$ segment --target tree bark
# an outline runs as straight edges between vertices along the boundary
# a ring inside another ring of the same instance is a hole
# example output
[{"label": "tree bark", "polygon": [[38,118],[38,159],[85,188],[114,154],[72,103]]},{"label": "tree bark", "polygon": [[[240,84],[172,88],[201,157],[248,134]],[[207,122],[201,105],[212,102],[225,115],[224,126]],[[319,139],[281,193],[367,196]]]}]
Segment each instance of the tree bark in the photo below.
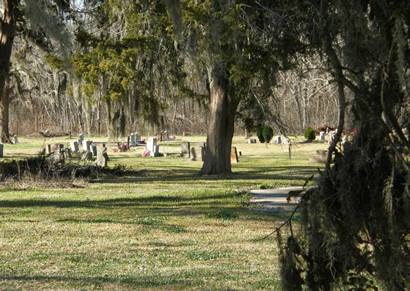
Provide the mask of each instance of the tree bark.
[{"label": "tree bark", "polygon": [[1,142],[6,143],[11,143],[11,141],[9,129],[9,118],[10,92],[10,87],[9,80],[6,80],[3,90],[3,94],[1,95],[0,106],[0,130]]},{"label": "tree bark", "polygon": [[210,88],[209,122],[207,137],[207,143],[204,160],[204,163],[201,170],[201,174],[212,175],[222,175],[231,173],[231,160],[230,160],[232,141],[234,130],[234,117],[237,105],[229,92],[229,83],[227,70],[225,65],[221,64],[216,64],[209,70]]},{"label": "tree bark", "polygon": [[11,55],[13,44],[15,31],[16,27],[15,12],[17,5],[18,0],[3,0],[3,16],[0,20],[0,94],[1,114],[2,112],[1,121],[1,133],[0,133],[2,142],[10,142],[9,130],[8,126],[9,116],[8,114],[9,110],[9,93],[6,87],[6,82],[9,76]]}]

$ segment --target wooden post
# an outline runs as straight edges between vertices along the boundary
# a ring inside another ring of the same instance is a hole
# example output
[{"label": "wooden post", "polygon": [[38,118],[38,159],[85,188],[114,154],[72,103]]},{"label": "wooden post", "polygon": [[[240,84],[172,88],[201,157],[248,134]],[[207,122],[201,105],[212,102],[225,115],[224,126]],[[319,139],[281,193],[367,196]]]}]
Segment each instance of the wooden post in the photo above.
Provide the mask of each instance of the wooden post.
[{"label": "wooden post", "polygon": [[292,149],[292,145],[290,140],[288,146],[289,160],[291,160],[292,152],[291,154]]}]

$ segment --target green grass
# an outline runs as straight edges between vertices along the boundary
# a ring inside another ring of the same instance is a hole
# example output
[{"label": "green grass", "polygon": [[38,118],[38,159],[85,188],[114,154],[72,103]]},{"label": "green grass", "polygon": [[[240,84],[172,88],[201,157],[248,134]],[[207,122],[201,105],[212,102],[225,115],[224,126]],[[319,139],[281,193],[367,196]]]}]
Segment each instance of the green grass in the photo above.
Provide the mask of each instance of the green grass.
[{"label": "green grass", "polygon": [[[249,145],[244,143],[244,139],[238,137],[233,141],[241,152],[240,163],[233,166],[234,175],[230,178],[202,177],[197,175],[202,162],[193,162],[173,156],[157,158],[141,158],[142,148],[128,153],[111,153],[110,165],[121,164],[140,171],[140,175],[130,177],[102,178],[94,183],[85,184],[85,188],[47,187],[45,183],[36,184],[0,186],[0,289],[184,289],[188,288],[211,289],[279,289],[278,266],[276,245],[273,238],[259,241],[286,217],[284,213],[267,214],[253,211],[247,207],[248,191],[255,188],[303,184],[305,179],[320,166],[307,161],[314,150],[325,147],[319,144],[294,145],[293,160],[287,159],[287,148],[275,145]],[[7,145],[5,151],[6,159],[22,157],[39,152],[44,140],[21,138],[22,143],[17,145]],[[161,146],[160,151],[170,153],[179,153],[179,140]],[[183,139],[198,142],[204,141],[204,137],[187,137]],[[69,142],[63,139],[51,140]]]}]

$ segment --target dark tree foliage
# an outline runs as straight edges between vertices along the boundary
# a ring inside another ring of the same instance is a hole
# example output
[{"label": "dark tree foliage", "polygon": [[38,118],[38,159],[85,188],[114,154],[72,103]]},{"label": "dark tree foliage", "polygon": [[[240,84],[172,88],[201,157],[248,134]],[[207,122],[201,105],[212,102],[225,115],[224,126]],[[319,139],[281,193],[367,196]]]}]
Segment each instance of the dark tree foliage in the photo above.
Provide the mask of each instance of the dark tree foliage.
[{"label": "dark tree foliage", "polygon": [[315,138],[315,132],[313,128],[309,127],[305,130],[304,135],[304,137],[309,141],[313,141]]},{"label": "dark tree foliage", "polygon": [[346,91],[350,91],[354,97],[352,103],[356,132],[352,141],[339,148],[335,142],[331,145],[327,167],[321,175],[317,189],[305,192],[300,206],[302,214],[302,231],[298,234],[294,232],[284,243],[279,235],[278,243],[281,247],[282,279],[284,290],[325,290],[338,289],[342,285],[352,290],[368,290],[378,285],[388,290],[408,290],[410,286],[410,251],[409,247],[410,215],[409,129],[410,123],[409,77],[410,55],[409,49],[410,1],[371,1],[326,0],[298,2],[300,11],[304,12],[301,22],[305,24],[306,37],[311,45],[321,51],[328,62],[329,68],[339,89],[340,114],[337,141],[343,128]]}]

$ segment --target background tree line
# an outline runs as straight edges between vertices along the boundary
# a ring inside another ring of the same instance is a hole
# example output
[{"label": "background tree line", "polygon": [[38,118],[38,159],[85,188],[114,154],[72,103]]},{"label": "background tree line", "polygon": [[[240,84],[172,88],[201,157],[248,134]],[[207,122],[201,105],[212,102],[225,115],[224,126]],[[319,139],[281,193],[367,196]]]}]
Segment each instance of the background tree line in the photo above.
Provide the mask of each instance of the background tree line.
[{"label": "background tree line", "polygon": [[[409,1],[369,0],[357,1],[331,0],[275,1],[172,0],[118,1],[2,0],[0,40],[0,76],[2,141],[9,141],[8,121],[10,104],[15,104],[12,117],[29,111],[43,127],[46,122],[60,126],[62,131],[68,130],[109,135],[111,139],[123,136],[129,131],[150,125],[157,129],[184,124],[192,130],[196,127],[207,132],[206,156],[201,174],[231,174],[230,153],[235,126],[251,129],[260,124],[273,124],[281,131],[299,131],[308,125],[336,124],[338,131],[329,149],[326,167],[320,177],[317,189],[306,193],[302,199],[303,227],[300,235],[292,232],[286,242],[279,241],[283,271],[283,286],[289,290],[329,290],[340,284],[361,288],[372,288],[376,279],[390,290],[404,290],[408,287],[410,253],[409,248],[409,172],[408,153],[410,144],[409,75],[410,52],[409,31],[410,7]],[[342,150],[337,143],[346,127],[356,127],[355,139]]]}]

